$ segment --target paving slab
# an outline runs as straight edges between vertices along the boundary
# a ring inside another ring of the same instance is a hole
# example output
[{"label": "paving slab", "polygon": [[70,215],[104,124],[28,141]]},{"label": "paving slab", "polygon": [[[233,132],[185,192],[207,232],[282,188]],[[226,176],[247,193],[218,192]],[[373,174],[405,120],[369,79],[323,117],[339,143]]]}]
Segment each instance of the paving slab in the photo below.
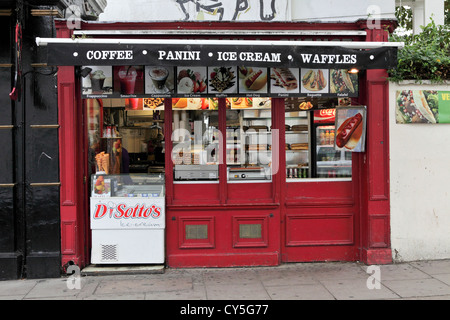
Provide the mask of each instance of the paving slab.
[{"label": "paving slab", "polygon": [[337,279],[352,279],[356,278],[367,279],[368,275],[358,264],[352,263],[333,263],[309,263],[301,265],[297,268],[299,272],[318,280]]},{"label": "paving slab", "polygon": [[316,282],[318,283],[312,284],[308,284],[284,285],[276,286],[274,285],[266,287],[267,292],[272,300],[335,300],[334,296],[320,283]]},{"label": "paving slab", "polygon": [[184,290],[165,292],[166,291],[156,292],[145,292],[145,300],[207,300],[206,287],[202,284],[195,284],[194,282],[192,289],[188,289]]},{"label": "paving slab", "polygon": [[255,283],[260,281],[254,269],[234,269],[236,270],[229,269],[223,270],[225,269],[215,270],[210,270],[203,272],[203,279],[205,284],[224,284],[228,285],[233,284],[239,285],[246,284],[250,284]]},{"label": "paving slab", "polygon": [[382,283],[391,290],[403,298],[408,297],[420,297],[435,296],[450,295],[450,286],[436,279],[413,279],[409,280],[391,280],[383,281]]},{"label": "paving slab", "polygon": [[367,286],[367,276],[366,279],[354,278],[356,279],[326,280],[322,280],[320,281],[329,292],[338,300],[368,300],[391,299],[399,298],[400,296],[381,284],[380,283],[379,289],[375,288],[371,289]]},{"label": "paving slab", "polygon": [[435,274],[437,275],[433,275],[433,279],[434,278],[450,286],[450,274]]},{"label": "paving slab", "polygon": [[184,278],[182,279],[175,277],[170,278],[164,277],[160,278],[154,277],[148,278],[144,277],[142,278],[137,278],[129,280],[124,279],[122,280],[117,280],[101,281],[95,291],[95,295],[122,293],[130,294],[131,293],[137,293],[155,292],[174,291],[192,289],[192,280]]},{"label": "paving slab", "polygon": [[32,288],[36,286],[37,282],[37,280],[13,280],[9,281],[0,281],[0,298],[5,297],[11,296],[12,297],[16,297],[25,296]]},{"label": "paving slab", "polygon": [[[41,280],[37,281],[35,286],[25,295],[24,299],[33,299],[42,298],[49,299],[53,298],[58,299],[68,298],[75,299],[79,293],[79,289],[73,289],[72,285],[74,284],[69,283],[67,278],[62,278],[60,279],[49,279]],[[79,281],[80,289],[84,286],[84,281]]]},{"label": "paving slab", "polygon": [[[379,265],[380,271],[381,281],[386,280],[393,280],[414,279],[422,279],[431,278],[430,275],[408,264],[393,264],[391,265]],[[368,266],[362,266],[363,270],[367,273]]]},{"label": "paving slab", "polygon": [[312,276],[298,270],[286,269],[269,269],[267,270],[256,270],[256,273],[259,279],[265,287],[272,286],[294,285],[315,284],[318,282]]},{"label": "paving slab", "polygon": [[83,298],[82,300],[145,300],[145,293],[135,293],[129,294],[119,293],[117,294],[110,294],[94,295]]},{"label": "paving slab", "polygon": [[270,300],[270,296],[260,282],[257,282],[249,284],[243,284],[239,285],[235,284],[205,284],[206,291],[208,300]]},{"label": "paving slab", "polygon": [[433,261],[425,261],[411,262],[410,265],[428,274],[433,275],[437,274],[450,273],[450,260],[435,260]]}]

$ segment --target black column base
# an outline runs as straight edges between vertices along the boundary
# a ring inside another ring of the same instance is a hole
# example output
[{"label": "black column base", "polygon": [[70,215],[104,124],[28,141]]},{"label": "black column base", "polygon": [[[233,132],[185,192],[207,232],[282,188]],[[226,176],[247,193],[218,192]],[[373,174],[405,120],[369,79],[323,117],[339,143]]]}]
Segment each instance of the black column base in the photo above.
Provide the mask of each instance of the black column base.
[{"label": "black column base", "polygon": [[28,279],[53,278],[57,278],[61,277],[62,273],[61,268],[61,258],[59,252],[51,252],[49,253],[32,253],[27,256],[26,271],[26,275]]},{"label": "black column base", "polygon": [[16,280],[22,278],[22,263],[23,257],[21,253],[16,253],[0,253],[0,280]]}]

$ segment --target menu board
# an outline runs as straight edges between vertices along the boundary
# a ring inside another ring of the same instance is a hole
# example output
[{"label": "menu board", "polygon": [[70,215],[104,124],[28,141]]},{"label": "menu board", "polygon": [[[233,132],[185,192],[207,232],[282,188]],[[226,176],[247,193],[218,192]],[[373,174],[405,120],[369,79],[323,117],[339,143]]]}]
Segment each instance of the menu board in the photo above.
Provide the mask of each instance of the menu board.
[{"label": "menu board", "polygon": [[269,97],[358,97],[359,83],[358,74],[349,73],[347,69],[326,69],[296,68],[245,66],[171,67],[158,66],[86,66],[81,68],[82,98],[213,98],[236,97],[248,98]]}]

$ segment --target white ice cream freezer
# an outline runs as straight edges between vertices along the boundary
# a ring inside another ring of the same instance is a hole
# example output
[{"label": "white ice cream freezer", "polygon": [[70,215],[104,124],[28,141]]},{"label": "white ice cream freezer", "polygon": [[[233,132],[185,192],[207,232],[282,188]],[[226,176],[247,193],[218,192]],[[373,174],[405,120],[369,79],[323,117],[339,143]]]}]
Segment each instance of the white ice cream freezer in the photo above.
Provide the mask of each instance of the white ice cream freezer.
[{"label": "white ice cream freezer", "polygon": [[133,175],[92,175],[92,190],[90,208],[90,219],[92,234],[91,264],[159,264],[164,263],[165,257],[165,193],[164,176],[160,174],[137,174]]}]

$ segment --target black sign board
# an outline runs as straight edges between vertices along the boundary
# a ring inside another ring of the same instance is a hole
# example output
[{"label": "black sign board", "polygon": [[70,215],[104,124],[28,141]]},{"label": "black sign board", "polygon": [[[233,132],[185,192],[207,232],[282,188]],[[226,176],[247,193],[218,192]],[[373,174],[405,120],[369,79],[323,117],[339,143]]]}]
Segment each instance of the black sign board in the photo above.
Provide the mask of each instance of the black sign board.
[{"label": "black sign board", "polygon": [[82,70],[82,95],[86,98],[106,97],[111,98],[129,98],[208,97],[284,97],[299,96],[322,97],[353,97],[358,95],[358,76],[347,73],[349,69],[386,69],[395,68],[397,64],[397,47],[383,47],[372,49],[351,49],[337,46],[309,46],[289,45],[229,44],[175,44],[171,43],[157,44],[127,44],[123,43],[111,44],[75,43],[48,43],[48,65],[79,66]]},{"label": "black sign board", "polygon": [[71,66],[93,65],[98,66],[107,65],[111,66],[136,65],[182,66],[211,66],[215,65],[228,66],[257,66],[295,68],[342,69],[354,68],[363,69],[387,69],[394,68],[397,64],[397,49],[392,47],[384,47],[372,49],[352,49],[330,46],[288,46],[278,45],[274,46],[256,45],[202,45],[194,44],[190,45],[180,44],[111,44],[48,43],[48,65]]}]

